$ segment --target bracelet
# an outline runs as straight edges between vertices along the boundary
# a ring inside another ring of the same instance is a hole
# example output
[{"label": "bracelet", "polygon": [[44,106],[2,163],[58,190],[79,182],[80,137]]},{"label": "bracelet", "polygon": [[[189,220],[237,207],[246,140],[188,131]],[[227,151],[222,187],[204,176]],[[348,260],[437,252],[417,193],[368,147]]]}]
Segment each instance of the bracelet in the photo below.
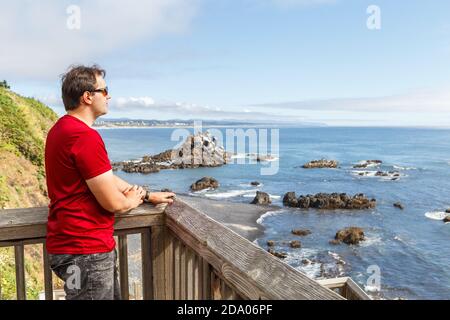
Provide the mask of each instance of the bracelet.
[{"label": "bracelet", "polygon": [[150,192],[148,191],[147,190],[143,200],[146,202],[150,202]]}]

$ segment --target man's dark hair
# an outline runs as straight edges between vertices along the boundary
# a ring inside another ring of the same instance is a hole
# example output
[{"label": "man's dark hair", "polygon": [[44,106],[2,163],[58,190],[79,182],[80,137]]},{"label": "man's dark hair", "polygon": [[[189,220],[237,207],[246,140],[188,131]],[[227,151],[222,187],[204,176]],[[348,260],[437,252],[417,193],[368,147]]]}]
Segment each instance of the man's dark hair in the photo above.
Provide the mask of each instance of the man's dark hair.
[{"label": "man's dark hair", "polygon": [[96,76],[100,76],[105,77],[106,73],[105,70],[101,69],[98,65],[94,65],[90,67],[79,65],[81,66],[74,66],[70,67],[68,72],[62,75],[61,79],[62,83],[62,97],[63,101],[66,111],[76,109],[80,104],[80,99],[84,93],[83,92],[96,90]]}]

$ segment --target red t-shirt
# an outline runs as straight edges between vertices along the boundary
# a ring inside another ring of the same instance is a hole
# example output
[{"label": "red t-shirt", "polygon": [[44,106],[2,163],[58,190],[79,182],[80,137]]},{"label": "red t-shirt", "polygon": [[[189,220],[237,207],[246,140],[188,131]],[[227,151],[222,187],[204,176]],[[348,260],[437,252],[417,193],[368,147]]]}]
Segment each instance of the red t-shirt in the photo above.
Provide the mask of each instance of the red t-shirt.
[{"label": "red t-shirt", "polygon": [[48,193],[50,199],[46,245],[48,252],[52,254],[87,254],[109,252],[115,247],[115,241],[113,237],[114,228],[114,214],[102,208],[88,187],[85,181],[111,170],[111,166],[104,143],[99,133],[74,116],[66,115],[57,121],[48,133],[45,150],[45,164]]}]

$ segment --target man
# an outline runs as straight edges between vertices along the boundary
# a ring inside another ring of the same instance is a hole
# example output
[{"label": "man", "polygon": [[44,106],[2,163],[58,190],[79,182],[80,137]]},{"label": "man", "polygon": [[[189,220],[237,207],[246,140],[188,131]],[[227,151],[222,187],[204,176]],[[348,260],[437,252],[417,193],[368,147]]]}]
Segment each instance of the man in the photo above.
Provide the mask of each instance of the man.
[{"label": "man", "polygon": [[67,114],[60,118],[48,133],[45,151],[45,164],[48,193],[50,200],[46,244],[52,270],[65,282],[66,299],[120,299],[117,270],[117,257],[113,235],[114,215],[126,212],[140,205],[145,197],[154,204],[173,202],[174,193],[160,192],[147,194],[142,187],[132,186],[113,174],[103,140],[97,131],[91,128],[94,122],[98,117],[107,113],[110,96],[104,78],[106,72],[95,65],[91,67],[79,66],[71,68],[62,78],[62,98]]}]

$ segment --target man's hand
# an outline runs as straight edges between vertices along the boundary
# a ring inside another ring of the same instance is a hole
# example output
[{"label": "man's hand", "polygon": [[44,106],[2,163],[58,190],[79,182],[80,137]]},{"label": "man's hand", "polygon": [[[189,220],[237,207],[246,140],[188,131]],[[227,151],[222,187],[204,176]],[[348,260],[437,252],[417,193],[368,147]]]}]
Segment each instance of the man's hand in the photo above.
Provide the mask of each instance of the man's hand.
[{"label": "man's hand", "polygon": [[152,204],[156,205],[162,203],[167,203],[170,205],[173,203],[175,195],[175,193],[169,192],[151,192],[149,195],[149,200]]},{"label": "man's hand", "polygon": [[126,189],[123,193],[130,203],[131,207],[134,208],[138,207],[139,205],[143,203],[143,199],[145,195],[146,192],[142,187],[135,185],[130,188]]}]

